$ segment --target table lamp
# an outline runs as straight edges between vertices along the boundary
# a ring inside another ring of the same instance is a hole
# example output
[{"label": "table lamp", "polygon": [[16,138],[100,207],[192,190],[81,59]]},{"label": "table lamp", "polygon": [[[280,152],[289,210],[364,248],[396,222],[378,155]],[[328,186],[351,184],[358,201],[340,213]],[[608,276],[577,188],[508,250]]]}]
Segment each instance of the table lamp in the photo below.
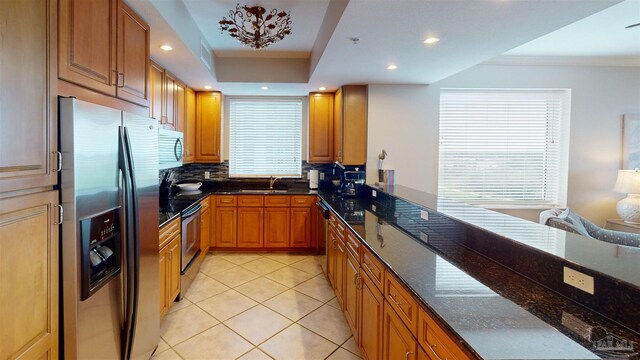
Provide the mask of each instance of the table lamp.
[{"label": "table lamp", "polygon": [[612,191],[628,194],[628,196],[617,203],[616,209],[618,214],[626,223],[635,224],[640,224],[640,171],[637,167],[635,170],[619,170],[617,180]]}]

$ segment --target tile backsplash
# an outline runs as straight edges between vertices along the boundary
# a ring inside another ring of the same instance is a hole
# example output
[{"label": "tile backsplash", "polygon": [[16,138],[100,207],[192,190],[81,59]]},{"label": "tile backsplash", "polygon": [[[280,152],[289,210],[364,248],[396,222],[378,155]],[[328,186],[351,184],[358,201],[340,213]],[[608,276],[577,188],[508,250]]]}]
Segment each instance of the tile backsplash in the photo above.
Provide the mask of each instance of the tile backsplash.
[{"label": "tile backsplash", "polygon": [[[229,162],[225,161],[220,163],[198,163],[186,164],[178,168],[159,170],[159,181],[161,181],[165,173],[170,170],[176,171],[176,175],[175,182],[195,181],[204,182],[217,182],[229,180]],[[313,164],[303,161],[302,164],[302,177],[299,179],[283,179],[282,182],[290,182],[299,183],[308,181],[308,172],[313,169],[325,174],[325,179],[334,178],[338,178],[334,175],[334,164]],[[205,171],[210,171],[210,179],[205,179],[204,175]],[[348,166],[346,170],[355,170],[354,166]],[[358,166],[359,170],[365,170],[365,166]],[[241,179],[232,179],[235,180],[243,180]]]}]

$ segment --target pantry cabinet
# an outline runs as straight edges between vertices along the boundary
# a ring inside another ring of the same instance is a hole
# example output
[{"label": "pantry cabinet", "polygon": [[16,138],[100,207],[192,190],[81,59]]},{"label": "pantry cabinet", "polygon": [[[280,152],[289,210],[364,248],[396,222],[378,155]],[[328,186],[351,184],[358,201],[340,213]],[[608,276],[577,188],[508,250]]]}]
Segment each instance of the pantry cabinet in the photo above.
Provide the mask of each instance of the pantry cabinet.
[{"label": "pantry cabinet", "polygon": [[142,106],[149,106],[148,76],[149,48],[149,26],[122,1],[114,0],[59,0],[58,73],[59,78],[95,91],[129,101]]},{"label": "pantry cabinet", "polygon": [[0,77],[3,83],[3,90],[0,96],[0,169],[0,192],[10,191],[55,185],[57,181],[57,104],[56,79],[57,49],[55,39],[57,23],[56,18],[57,0],[36,0],[28,1],[11,0],[2,2],[0,13]]},{"label": "pantry cabinet", "polygon": [[333,138],[334,114],[334,95],[330,93],[310,93],[308,98],[309,104],[309,150],[308,163],[332,163],[334,160],[333,148],[334,144]]},{"label": "pantry cabinet", "polygon": [[221,94],[218,92],[198,92],[196,95],[196,142],[195,161],[200,162],[218,162],[222,161],[221,150]]},{"label": "pantry cabinet", "polygon": [[58,359],[58,317],[59,281],[59,251],[58,226],[60,219],[58,209],[58,191],[50,191],[4,199],[0,199],[0,298],[0,318],[3,324],[0,328],[0,359]]}]

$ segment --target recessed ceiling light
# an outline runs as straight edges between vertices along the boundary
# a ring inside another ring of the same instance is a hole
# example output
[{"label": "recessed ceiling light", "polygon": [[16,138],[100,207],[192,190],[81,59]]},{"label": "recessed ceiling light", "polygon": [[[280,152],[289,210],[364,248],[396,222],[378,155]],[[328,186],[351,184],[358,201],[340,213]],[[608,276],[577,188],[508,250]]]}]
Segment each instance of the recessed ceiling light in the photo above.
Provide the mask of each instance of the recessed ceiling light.
[{"label": "recessed ceiling light", "polygon": [[205,85],[204,88],[208,90],[213,88],[209,85]]},{"label": "recessed ceiling light", "polygon": [[269,90],[269,87],[265,86],[262,86],[261,89],[264,90]]},{"label": "recessed ceiling light", "polygon": [[434,44],[440,41],[440,39],[435,37],[429,37],[424,40],[425,45],[426,44]]},{"label": "recessed ceiling light", "polygon": [[387,66],[387,70],[394,70],[398,68],[397,66],[392,64],[392,65]]},{"label": "recessed ceiling light", "polygon": [[322,86],[323,87],[319,87],[319,91],[325,91],[326,89],[326,87]]},{"label": "recessed ceiling light", "polygon": [[164,44],[160,46],[160,50],[161,49],[165,51],[170,51],[174,49],[168,44]]}]

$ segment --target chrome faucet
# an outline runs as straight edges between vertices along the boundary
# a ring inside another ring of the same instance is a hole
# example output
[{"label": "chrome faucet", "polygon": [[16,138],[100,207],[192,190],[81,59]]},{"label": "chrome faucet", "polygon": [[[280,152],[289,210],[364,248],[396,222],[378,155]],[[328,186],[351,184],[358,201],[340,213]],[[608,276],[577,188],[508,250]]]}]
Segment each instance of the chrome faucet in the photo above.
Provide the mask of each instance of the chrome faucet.
[{"label": "chrome faucet", "polygon": [[279,177],[275,177],[271,176],[270,179],[270,188],[268,189],[273,190],[274,183],[279,179],[281,178]]}]

